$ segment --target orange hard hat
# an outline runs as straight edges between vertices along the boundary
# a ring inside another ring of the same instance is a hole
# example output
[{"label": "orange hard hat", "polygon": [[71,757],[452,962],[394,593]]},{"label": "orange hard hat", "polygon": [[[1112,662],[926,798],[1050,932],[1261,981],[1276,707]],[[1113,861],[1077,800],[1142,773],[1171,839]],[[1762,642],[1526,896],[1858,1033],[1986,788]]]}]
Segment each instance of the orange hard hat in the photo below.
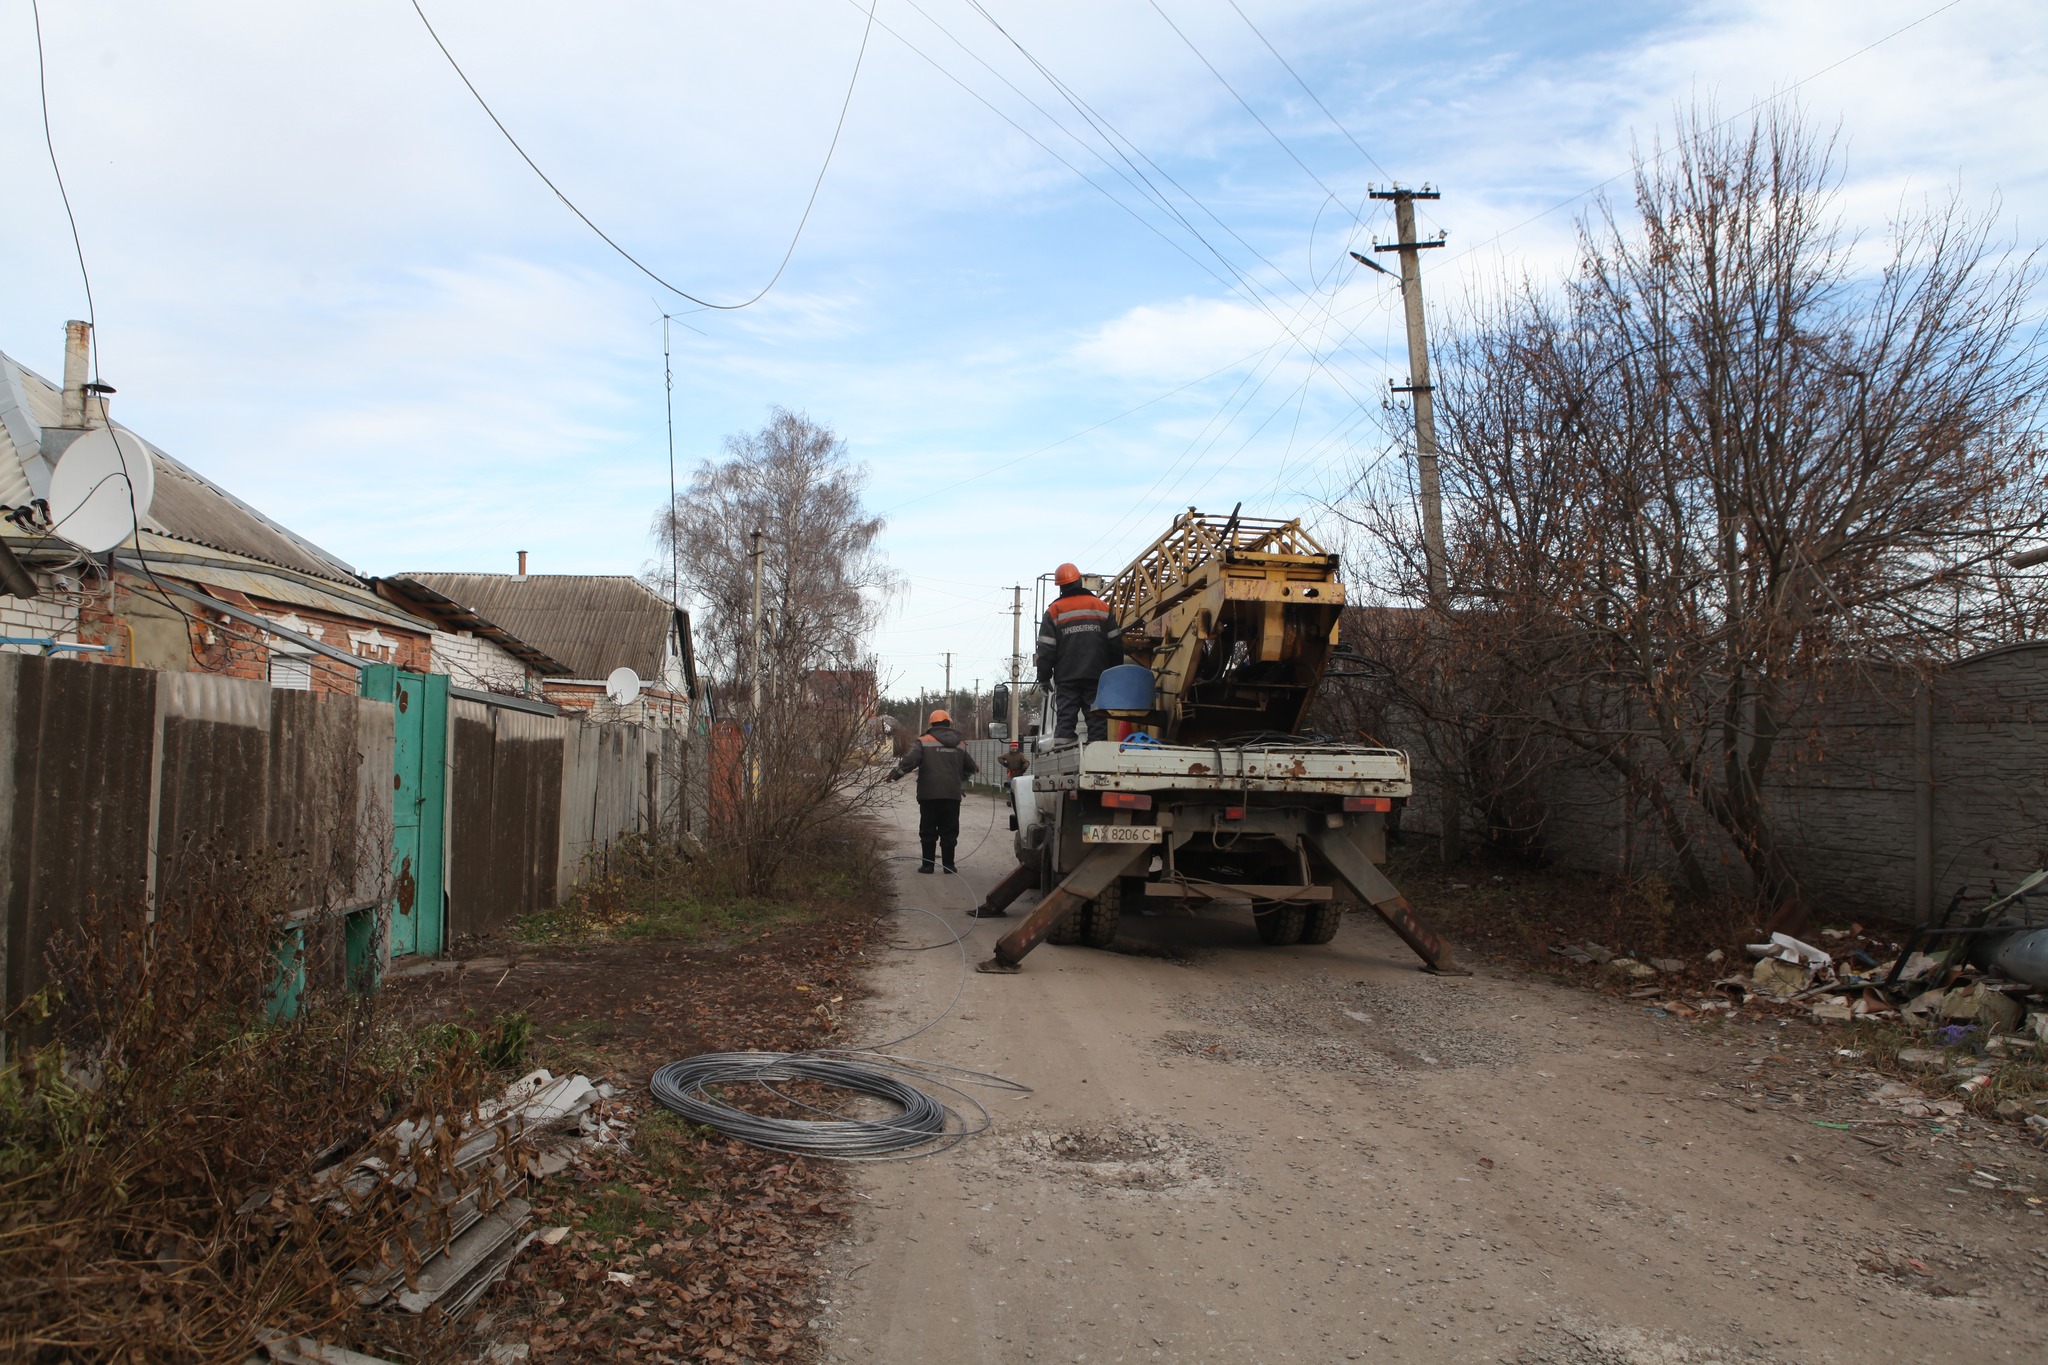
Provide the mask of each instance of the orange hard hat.
[{"label": "orange hard hat", "polygon": [[1072,563],[1063,563],[1055,570],[1054,577],[1056,585],[1065,586],[1079,580],[1082,576],[1080,570]]},{"label": "orange hard hat", "polygon": [[945,710],[940,709],[932,711],[927,724],[936,724],[950,721],[950,714]]}]

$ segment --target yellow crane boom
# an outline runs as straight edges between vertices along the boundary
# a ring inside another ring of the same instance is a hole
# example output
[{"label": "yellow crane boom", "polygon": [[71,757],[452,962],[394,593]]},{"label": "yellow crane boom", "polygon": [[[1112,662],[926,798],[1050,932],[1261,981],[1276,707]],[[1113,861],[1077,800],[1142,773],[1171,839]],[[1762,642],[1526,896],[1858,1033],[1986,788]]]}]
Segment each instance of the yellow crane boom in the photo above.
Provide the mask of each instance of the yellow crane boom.
[{"label": "yellow crane boom", "polygon": [[1205,514],[1191,508],[1117,576],[1102,594],[1124,627],[1126,656],[1154,671],[1157,708],[1139,721],[1166,743],[1204,743],[1262,732],[1295,731],[1328,666],[1344,602],[1338,555],[1324,550],[1295,519],[1285,521]]}]

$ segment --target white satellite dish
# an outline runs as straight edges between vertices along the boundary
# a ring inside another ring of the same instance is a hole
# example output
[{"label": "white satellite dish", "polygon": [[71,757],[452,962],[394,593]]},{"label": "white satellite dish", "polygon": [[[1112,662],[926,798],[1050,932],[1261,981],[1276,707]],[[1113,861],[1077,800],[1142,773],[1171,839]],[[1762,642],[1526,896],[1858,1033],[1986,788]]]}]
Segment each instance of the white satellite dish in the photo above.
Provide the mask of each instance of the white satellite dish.
[{"label": "white satellite dish", "polygon": [[621,667],[612,671],[606,679],[605,690],[607,698],[615,704],[622,707],[630,705],[639,698],[643,684],[635,671],[628,667]]},{"label": "white satellite dish", "polygon": [[100,427],[78,438],[62,454],[50,479],[49,502],[52,534],[92,554],[114,549],[136,532],[140,518],[148,512],[154,495],[154,463],[145,445],[131,433]]}]

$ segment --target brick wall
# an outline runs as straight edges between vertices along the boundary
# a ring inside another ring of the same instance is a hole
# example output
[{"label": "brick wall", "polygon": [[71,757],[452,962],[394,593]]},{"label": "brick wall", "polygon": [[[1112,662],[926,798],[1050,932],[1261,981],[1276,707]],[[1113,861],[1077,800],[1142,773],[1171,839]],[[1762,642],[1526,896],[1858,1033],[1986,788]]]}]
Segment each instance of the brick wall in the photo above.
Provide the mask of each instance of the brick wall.
[{"label": "brick wall", "polygon": [[[0,597],[0,636],[78,640],[80,636],[79,610],[70,595],[58,596],[53,578],[46,573],[31,571],[41,595],[33,599],[22,599],[10,596]],[[34,647],[9,645],[0,648],[12,653],[38,653]]]},{"label": "brick wall", "polygon": [[447,674],[454,685],[472,689],[525,694],[530,690],[537,693],[539,688],[531,685],[535,676],[531,669],[497,644],[481,637],[436,631],[431,637],[432,671]]}]

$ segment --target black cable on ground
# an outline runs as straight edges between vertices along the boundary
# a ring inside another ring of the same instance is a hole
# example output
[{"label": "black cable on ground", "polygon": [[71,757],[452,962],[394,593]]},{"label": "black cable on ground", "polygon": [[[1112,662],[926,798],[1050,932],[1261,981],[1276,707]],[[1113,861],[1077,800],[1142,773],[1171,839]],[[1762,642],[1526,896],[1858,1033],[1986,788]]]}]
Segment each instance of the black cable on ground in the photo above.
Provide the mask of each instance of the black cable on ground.
[{"label": "black cable on ground", "polygon": [[[961,956],[961,977],[952,998],[936,1016],[905,1035],[862,1048],[828,1049],[794,1053],[752,1052],[710,1053],[665,1064],[649,1080],[654,1101],[680,1116],[748,1144],[780,1153],[849,1161],[897,1160],[937,1154],[987,1130],[993,1122],[985,1106],[961,1087],[967,1085],[1029,1094],[1029,1085],[947,1063],[884,1052],[927,1032],[950,1013],[964,991],[970,966],[964,939],[943,917],[918,907],[901,907],[931,917],[945,927]],[[815,1106],[788,1094],[782,1086],[806,1080],[896,1107],[895,1115],[867,1119]],[[820,1117],[790,1118],[753,1113],[725,1099],[715,1088],[756,1084],[775,1099]]]}]

